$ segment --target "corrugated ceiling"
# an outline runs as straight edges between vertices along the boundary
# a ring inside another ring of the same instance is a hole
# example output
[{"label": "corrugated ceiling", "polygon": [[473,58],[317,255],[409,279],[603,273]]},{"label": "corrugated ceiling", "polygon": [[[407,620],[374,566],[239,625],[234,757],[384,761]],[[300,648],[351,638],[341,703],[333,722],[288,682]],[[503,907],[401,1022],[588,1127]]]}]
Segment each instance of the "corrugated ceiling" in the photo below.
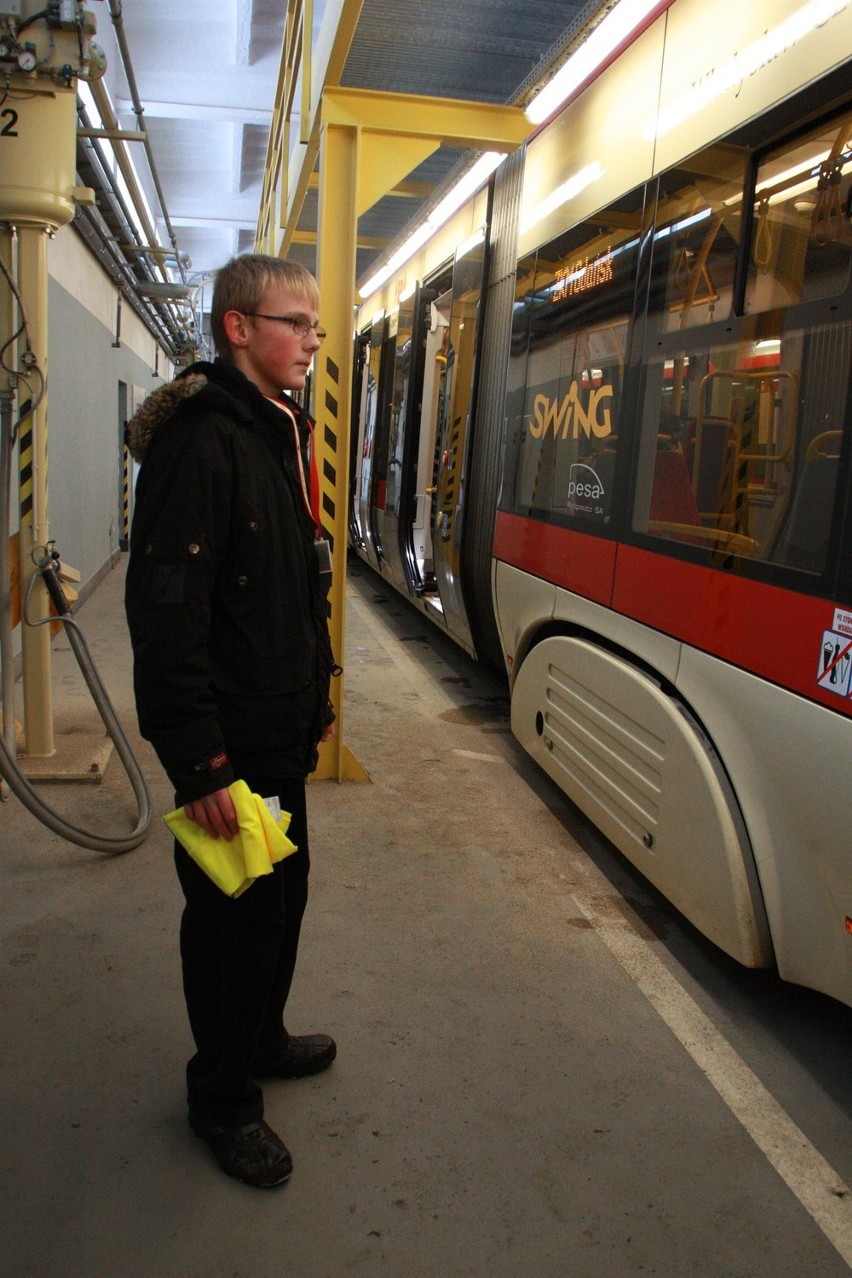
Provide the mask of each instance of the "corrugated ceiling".
[{"label": "corrugated ceiling", "polygon": [[[347,87],[513,105],[528,95],[561,53],[609,4],[602,0],[467,0],[459,5],[440,0],[424,3],[396,3],[391,0],[365,0],[339,83]],[[387,196],[360,218],[359,237],[392,243],[409,225],[417,221],[422,203],[398,196]],[[410,180],[436,191],[463,160],[464,152],[443,147],[412,172]],[[358,247],[356,278],[365,278],[380,257],[383,249]],[[316,232],[316,199],[308,196],[299,219],[300,231]],[[290,253],[314,268],[316,252],[309,246],[294,245]]]},{"label": "corrugated ceiling", "polygon": [[[106,83],[122,128],[137,128],[125,66],[115,39],[116,16],[124,34],[160,184],[180,251],[191,259],[189,281],[198,286],[233,254],[252,249],[260,204],[267,142],[278,81],[287,4],[278,0],[183,0],[115,0],[93,6],[108,61]],[[612,0],[421,0],[364,0],[340,77],[342,86],[507,104],[522,102],[565,47],[612,6]],[[363,278],[398,234],[421,215],[423,200],[388,195],[362,217],[358,234],[378,240],[381,247],[359,248],[356,275]],[[442,148],[410,175],[429,191],[437,190],[460,161],[460,152]],[[130,144],[165,243],[169,240],[142,146]],[[299,213],[298,228],[303,239],[316,233],[316,195],[310,191]],[[298,243],[290,251],[314,269],[317,255],[311,244]],[[327,0],[314,0],[314,41],[322,23]]]}]

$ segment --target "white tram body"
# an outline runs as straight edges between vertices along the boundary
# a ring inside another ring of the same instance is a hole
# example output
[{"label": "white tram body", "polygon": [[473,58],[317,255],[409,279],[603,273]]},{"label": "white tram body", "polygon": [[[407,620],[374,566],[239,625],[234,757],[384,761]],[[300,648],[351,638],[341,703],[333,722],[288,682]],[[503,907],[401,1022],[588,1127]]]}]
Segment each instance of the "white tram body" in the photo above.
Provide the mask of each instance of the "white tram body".
[{"label": "white tram body", "polygon": [[[524,748],[603,832],[703,933],[744,965],[777,965],[781,976],[852,1004],[852,786],[852,537],[849,452],[852,424],[852,3],[830,0],[671,0],[642,32],[568,102],[417,257],[361,313],[364,376],[353,438],[356,460],[351,544],[371,565],[478,657],[503,660],[511,683],[513,731]],[[370,399],[394,406],[384,426]]]}]

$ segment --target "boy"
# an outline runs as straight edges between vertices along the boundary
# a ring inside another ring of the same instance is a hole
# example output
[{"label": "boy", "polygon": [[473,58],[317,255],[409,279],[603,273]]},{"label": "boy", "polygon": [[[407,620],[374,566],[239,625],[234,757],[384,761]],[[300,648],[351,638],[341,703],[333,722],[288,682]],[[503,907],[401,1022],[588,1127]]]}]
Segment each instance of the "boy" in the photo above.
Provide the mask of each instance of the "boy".
[{"label": "boy", "polygon": [[311,422],[286,392],[300,391],[325,332],[317,325],[318,284],[305,268],[270,256],[234,258],[216,277],[211,315],[216,361],[197,363],[149,397],[128,426],[128,449],[142,465],[137,486],[126,589],[126,608],[134,655],[134,685],[141,732],[151,741],[187,815],[212,836],[231,840],[238,826],[228,786],[238,777],[263,798],[275,795],[292,817],[287,835],[298,848],[236,899],[225,897],[177,842],[174,857],[185,900],[180,939],[186,1004],[197,1051],[186,1067],[190,1127],[209,1144],[224,1172],[257,1187],[281,1184],[293,1171],[289,1151],[263,1120],[263,1096],[255,1080],[268,1075],[292,1079],[330,1066],[337,1049],[328,1035],[290,1036],[282,1023],[307,895],[309,861],[304,782],[316,763],[316,745],[334,732],[328,686],[334,667],[326,621],[327,573],[320,572],[318,525],[311,507],[308,450]]}]

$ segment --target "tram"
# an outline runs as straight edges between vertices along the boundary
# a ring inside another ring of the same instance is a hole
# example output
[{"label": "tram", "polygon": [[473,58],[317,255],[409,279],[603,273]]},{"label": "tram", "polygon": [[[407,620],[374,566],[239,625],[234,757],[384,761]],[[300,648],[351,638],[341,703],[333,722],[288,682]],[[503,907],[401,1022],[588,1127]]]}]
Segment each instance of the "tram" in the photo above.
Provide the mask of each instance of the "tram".
[{"label": "tram", "polygon": [[781,976],[852,1004],[852,531],[849,458],[852,427],[852,4],[829,0],[675,0],[530,138],[387,284],[364,301],[358,320],[353,404],[350,539],[355,551],[473,655],[508,672],[513,733],[531,756],[630,861],[706,936],[747,967],[776,966]]}]

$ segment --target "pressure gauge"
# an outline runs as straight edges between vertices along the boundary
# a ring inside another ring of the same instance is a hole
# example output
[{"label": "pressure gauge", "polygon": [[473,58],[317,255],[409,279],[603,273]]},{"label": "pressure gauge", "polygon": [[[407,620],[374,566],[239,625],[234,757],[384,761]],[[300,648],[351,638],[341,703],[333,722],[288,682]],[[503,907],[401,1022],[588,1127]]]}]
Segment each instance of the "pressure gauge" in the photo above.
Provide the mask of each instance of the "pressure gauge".
[{"label": "pressure gauge", "polygon": [[26,73],[34,71],[37,65],[37,56],[35,50],[28,48],[23,48],[18,55],[17,60],[20,70]]}]

